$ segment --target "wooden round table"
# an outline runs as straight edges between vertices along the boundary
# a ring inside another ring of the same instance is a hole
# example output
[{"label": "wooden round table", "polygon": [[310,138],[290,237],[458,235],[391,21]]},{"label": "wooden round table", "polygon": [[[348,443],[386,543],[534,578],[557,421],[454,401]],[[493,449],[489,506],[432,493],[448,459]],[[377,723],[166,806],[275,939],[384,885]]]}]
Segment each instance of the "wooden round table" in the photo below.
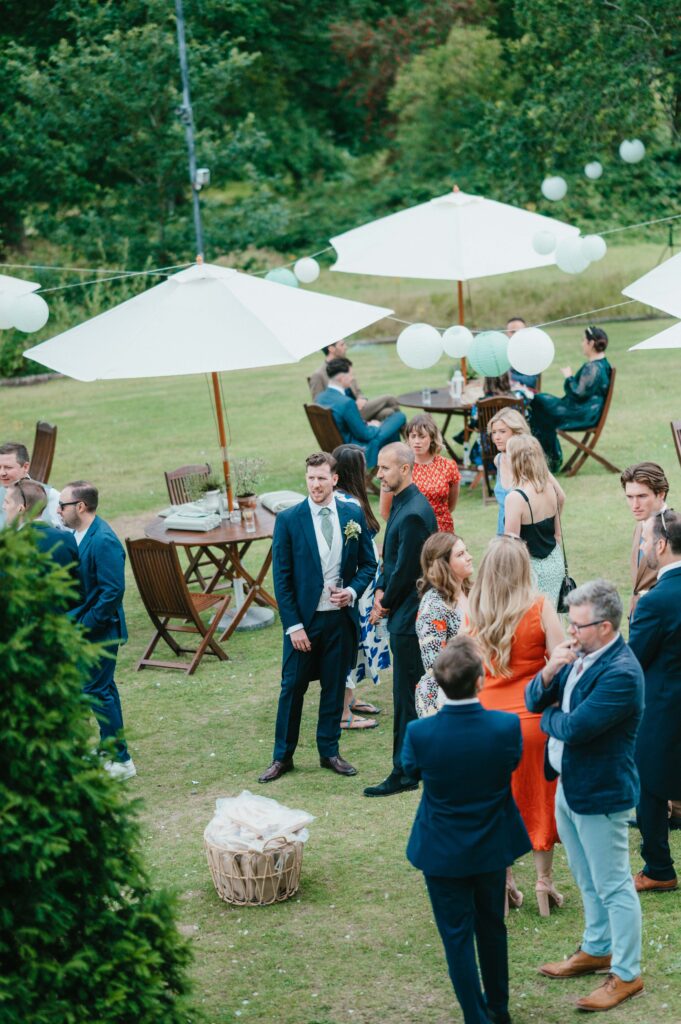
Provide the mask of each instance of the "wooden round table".
[{"label": "wooden round table", "polygon": [[[443,414],[445,419],[441,429],[444,444],[452,459],[458,458],[448,442],[447,433],[452,416],[457,415],[463,416],[464,438],[467,442],[469,434],[468,417],[473,407],[482,396],[482,388],[467,386],[461,399],[453,398],[447,384],[437,388],[422,389],[397,396],[397,400],[401,406],[420,409],[425,412],[430,413]],[[424,401],[424,391],[429,392],[430,402]]]}]

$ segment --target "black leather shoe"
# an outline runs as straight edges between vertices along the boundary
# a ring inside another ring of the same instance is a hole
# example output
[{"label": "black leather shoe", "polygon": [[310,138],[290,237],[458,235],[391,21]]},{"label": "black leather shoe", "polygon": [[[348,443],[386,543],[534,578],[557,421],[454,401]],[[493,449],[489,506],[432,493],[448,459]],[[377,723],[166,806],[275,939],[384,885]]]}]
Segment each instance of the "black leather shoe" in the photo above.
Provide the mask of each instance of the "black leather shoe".
[{"label": "black leather shoe", "polygon": [[490,1022],[490,1024],[512,1024],[511,1018],[507,1011],[503,1013],[490,1010],[488,1007],[486,1011]]},{"label": "black leather shoe", "polygon": [[267,783],[276,780],[286,773],[291,771],[294,767],[292,759],[283,761],[273,760],[268,769],[259,776],[258,783]]},{"label": "black leather shoe", "polygon": [[353,776],[357,774],[357,769],[347,762],[339,754],[332,757],[320,757],[320,766],[331,770],[340,775],[347,776]]},{"label": "black leather shoe", "polygon": [[387,796],[410,791],[418,789],[418,781],[409,777],[392,774],[379,785],[364,788],[364,795],[368,797],[378,797]]}]

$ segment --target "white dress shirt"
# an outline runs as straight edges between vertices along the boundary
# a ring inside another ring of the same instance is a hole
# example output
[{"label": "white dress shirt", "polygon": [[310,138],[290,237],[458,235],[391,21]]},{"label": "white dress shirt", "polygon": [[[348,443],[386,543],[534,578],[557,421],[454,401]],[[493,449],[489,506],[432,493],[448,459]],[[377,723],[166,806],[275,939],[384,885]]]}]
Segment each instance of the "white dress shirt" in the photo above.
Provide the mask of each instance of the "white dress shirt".
[{"label": "white dress shirt", "polygon": [[442,706],[448,705],[463,706],[463,705],[478,704],[480,703],[479,698],[475,697],[474,698],[458,699],[450,699],[445,697],[442,701]]},{"label": "white dress shirt", "polygon": [[78,546],[79,547],[88,530],[92,524],[90,523],[82,530],[78,531],[74,531],[73,535],[75,539]]},{"label": "white dress shirt", "polygon": [[672,562],[667,564],[661,567],[658,572],[657,577],[658,581],[668,571],[681,567],[681,559]]}]

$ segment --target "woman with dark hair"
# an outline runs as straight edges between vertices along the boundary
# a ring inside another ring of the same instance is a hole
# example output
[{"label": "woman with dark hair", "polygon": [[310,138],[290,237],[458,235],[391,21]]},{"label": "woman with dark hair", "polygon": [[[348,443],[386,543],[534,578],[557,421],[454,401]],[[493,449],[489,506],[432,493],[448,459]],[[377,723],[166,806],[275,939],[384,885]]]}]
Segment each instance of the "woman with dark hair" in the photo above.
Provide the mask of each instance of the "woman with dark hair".
[{"label": "woman with dark hair", "polygon": [[[383,624],[371,625],[369,619],[374,601],[376,579],[359,600],[360,642],[356,666],[351,670],[346,681],[345,700],[340,728],[357,730],[374,728],[378,724],[375,719],[360,717],[358,713],[373,715],[380,713],[378,708],[355,697],[357,683],[369,677],[377,685],[380,680],[380,670],[390,668],[390,658],[388,637]],[[333,450],[338,478],[336,497],[342,500],[354,501],[362,507],[372,540],[381,528],[369,502],[366,486],[366,462],[363,450],[358,445],[344,444]],[[374,541],[374,553],[378,563],[379,559]]]},{"label": "woman with dark hair", "polygon": [[565,379],[563,398],[545,393],[539,393],[533,397],[531,404],[531,431],[541,443],[551,470],[556,473],[562,464],[563,454],[557,435],[557,429],[585,429],[597,425],[610,386],[611,368],[605,356],[608,340],[606,332],[594,326],[588,326],[585,331],[581,347],[586,361],[574,375],[570,367],[561,368]]},{"label": "woman with dark hair", "polygon": [[429,414],[418,414],[408,422],[406,430],[409,447],[413,450],[415,458],[412,480],[433,508],[439,530],[451,533],[454,529],[452,514],[459,496],[460,473],[455,462],[442,456],[443,440],[439,429]]},{"label": "woman with dark hair", "polygon": [[444,696],[433,675],[431,666],[450,640],[465,628],[468,608],[468,598],[473,570],[473,563],[464,541],[453,533],[439,532],[426,539],[421,552],[421,578],[416,582],[421,599],[416,622],[416,630],[425,673],[417,685],[415,697],[417,714],[421,717],[438,712]]}]

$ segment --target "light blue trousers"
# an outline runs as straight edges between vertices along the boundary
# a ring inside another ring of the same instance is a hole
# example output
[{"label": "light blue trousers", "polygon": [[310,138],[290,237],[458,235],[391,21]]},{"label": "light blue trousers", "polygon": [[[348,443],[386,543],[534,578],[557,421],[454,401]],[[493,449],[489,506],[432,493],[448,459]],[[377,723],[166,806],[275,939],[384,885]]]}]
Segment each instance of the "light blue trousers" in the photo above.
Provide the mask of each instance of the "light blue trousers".
[{"label": "light blue trousers", "polygon": [[559,835],[564,846],[571,871],[580,890],[585,914],[585,926],[581,946],[585,953],[595,956],[612,955],[611,971],[624,981],[630,981],[640,976],[641,942],[641,913],[640,902],[632,881],[628,841],[628,811],[599,815],[577,814],[568,807],[560,781],[556,796],[556,818]]}]

